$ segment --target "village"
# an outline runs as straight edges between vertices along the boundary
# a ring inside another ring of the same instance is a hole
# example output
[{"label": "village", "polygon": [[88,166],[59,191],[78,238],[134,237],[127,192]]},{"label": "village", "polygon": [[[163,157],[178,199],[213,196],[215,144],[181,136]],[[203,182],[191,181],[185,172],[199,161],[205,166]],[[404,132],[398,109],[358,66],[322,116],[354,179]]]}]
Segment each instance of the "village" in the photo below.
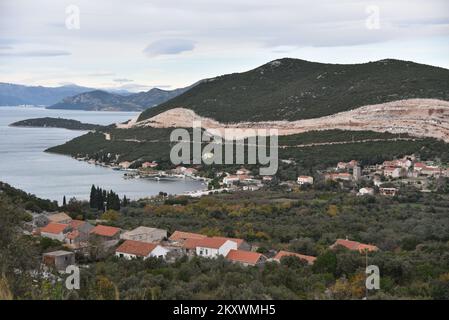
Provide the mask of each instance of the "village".
[{"label": "village", "polygon": [[[208,190],[189,192],[184,194],[192,197],[206,195],[211,192],[236,191],[240,190],[247,191],[256,191],[274,182],[294,188],[300,186],[311,186],[318,182],[325,182],[333,181],[340,184],[341,188],[354,192],[361,196],[379,194],[385,196],[394,196],[402,186],[411,186],[423,192],[432,192],[435,188],[435,180],[441,177],[449,177],[449,166],[438,164],[433,161],[421,161],[414,155],[407,155],[399,159],[389,160],[379,164],[362,166],[356,159],[348,162],[338,162],[336,166],[323,171],[317,171],[314,176],[304,175],[299,175],[296,181],[278,181],[276,176],[254,176],[251,171],[243,167],[232,173],[221,171],[215,174],[216,185],[211,185],[212,179],[201,176],[200,168],[196,168],[180,166],[167,171],[157,170],[158,162],[143,162],[141,167],[125,174],[125,176],[136,176],[155,179],[186,178],[204,180],[209,186]],[[132,163],[127,161],[119,163],[118,167],[124,170],[128,170]],[[281,160],[281,162],[295,165],[294,160]],[[356,186],[364,186],[355,190]]]},{"label": "village", "polygon": [[[119,259],[146,259],[152,257],[162,259],[170,263],[184,256],[191,258],[195,256],[211,259],[221,256],[230,262],[239,264],[243,266],[253,266],[262,267],[267,262],[280,262],[283,257],[290,256],[296,257],[312,266],[317,257],[281,250],[277,252],[272,251],[270,256],[257,252],[257,248],[243,239],[215,236],[211,237],[201,234],[176,230],[169,236],[167,230],[144,226],[140,226],[132,230],[124,230],[120,228],[98,224],[94,226],[90,222],[73,219],[64,212],[33,214],[33,219],[27,224],[28,228],[25,232],[35,236],[59,241],[65,249],[43,253],[42,262],[45,268],[49,270],[56,270],[63,273],[69,265],[76,265],[76,256],[88,256],[91,248],[99,249],[103,252],[102,259],[112,255]],[[330,249],[341,246],[347,249],[364,253],[380,250],[375,246],[345,239],[337,239]]]},{"label": "village", "polygon": [[[268,261],[280,262],[281,258],[287,256],[295,256],[309,264],[313,264],[317,257],[281,250],[277,252],[270,250],[270,255],[257,252],[258,247],[242,239],[216,236],[209,236],[184,230],[177,230],[170,234],[166,230],[145,226],[140,226],[132,230],[128,230],[101,224],[101,221],[85,221],[73,219],[65,212],[58,213],[32,213],[32,221],[27,223],[27,228],[25,232],[35,236],[59,241],[67,249],[44,253],[42,261],[44,265],[63,272],[68,265],[76,264],[75,254],[89,255],[89,249],[94,246],[104,252],[104,257],[114,254],[117,258],[128,259],[156,257],[172,263],[182,256],[190,257],[216,258],[220,255],[230,262],[248,266],[262,266]],[[423,192],[430,192],[435,179],[442,177],[449,177],[449,169],[442,165],[438,165],[433,162],[422,162],[412,154],[399,159],[385,161],[381,164],[362,167],[358,161],[340,162],[334,167],[317,173],[316,177],[303,175],[298,176],[296,181],[280,182],[282,184],[298,188],[314,185],[317,180],[339,184],[343,190],[349,190],[359,196],[375,195],[386,196],[395,196],[403,185],[413,186]],[[260,180],[251,175],[251,171],[242,167],[233,174],[222,172],[216,173],[220,189],[191,193],[190,196],[199,196],[218,191],[257,190],[272,182],[275,177],[265,175]],[[340,246],[363,253],[380,250],[374,245],[361,243],[347,239],[336,239],[331,248]],[[179,177],[188,177],[199,178],[197,169],[178,166],[168,173]],[[164,176],[165,172],[156,171],[157,162],[144,162],[139,170],[139,174]],[[120,168],[128,169],[131,163],[120,163]]]}]

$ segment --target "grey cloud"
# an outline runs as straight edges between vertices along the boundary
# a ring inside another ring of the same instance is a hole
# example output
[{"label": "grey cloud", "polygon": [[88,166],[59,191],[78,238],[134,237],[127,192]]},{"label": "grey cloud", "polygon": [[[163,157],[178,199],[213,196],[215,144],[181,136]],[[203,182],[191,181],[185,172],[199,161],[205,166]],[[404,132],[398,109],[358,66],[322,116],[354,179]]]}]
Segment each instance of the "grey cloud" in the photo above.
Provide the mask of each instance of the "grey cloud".
[{"label": "grey cloud", "polygon": [[183,39],[162,39],[152,43],[146,47],[143,51],[147,56],[152,57],[160,55],[173,55],[181,53],[187,51],[191,51],[194,49],[195,45],[194,41]]},{"label": "grey cloud", "polygon": [[14,51],[0,52],[0,56],[11,57],[47,57],[66,56],[71,55],[71,53],[67,51],[59,50],[35,50],[33,51]]},{"label": "grey cloud", "polygon": [[133,82],[133,80],[131,79],[121,78],[116,79],[112,80],[115,82],[122,83]]}]

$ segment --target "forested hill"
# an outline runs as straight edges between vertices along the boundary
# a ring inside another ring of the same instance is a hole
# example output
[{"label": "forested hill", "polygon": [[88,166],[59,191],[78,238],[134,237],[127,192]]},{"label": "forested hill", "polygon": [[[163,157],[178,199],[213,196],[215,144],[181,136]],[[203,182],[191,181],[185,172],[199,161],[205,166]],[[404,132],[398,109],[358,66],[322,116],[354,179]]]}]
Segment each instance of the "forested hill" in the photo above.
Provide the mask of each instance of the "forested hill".
[{"label": "forested hill", "polygon": [[42,127],[61,128],[73,130],[93,130],[103,128],[104,126],[93,124],[83,123],[77,120],[60,118],[45,117],[43,118],[38,118],[22,120],[14,123],[10,124],[11,126],[20,127]]},{"label": "forested hill", "polygon": [[270,62],[247,72],[229,74],[206,80],[181,95],[142,113],[138,120],[145,120],[172,108],[181,107],[194,110],[197,114],[225,122],[283,120],[294,120],[314,118],[332,114],[362,106],[412,98],[433,98],[449,101],[449,70],[412,62],[389,59],[361,64],[324,64],[295,59],[286,58]]}]

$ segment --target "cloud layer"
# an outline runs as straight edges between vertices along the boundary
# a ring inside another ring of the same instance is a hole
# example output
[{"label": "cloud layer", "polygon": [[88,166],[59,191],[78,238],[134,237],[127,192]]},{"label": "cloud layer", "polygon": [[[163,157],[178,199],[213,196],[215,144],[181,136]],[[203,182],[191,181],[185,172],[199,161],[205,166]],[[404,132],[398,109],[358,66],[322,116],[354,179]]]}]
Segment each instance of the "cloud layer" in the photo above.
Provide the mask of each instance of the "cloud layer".
[{"label": "cloud layer", "polygon": [[[150,1],[138,0],[123,1],[115,0],[77,0],[75,4],[79,9],[79,21],[66,13],[67,2],[55,0],[0,0],[0,81],[21,82],[37,79],[46,85],[66,79],[89,86],[111,86],[124,84],[116,79],[129,79],[147,86],[166,83],[176,87],[188,85],[202,78],[249,69],[270,60],[286,56],[326,62],[350,63],[390,57],[449,67],[449,2],[445,0],[317,0],[313,1],[297,0],[154,0]],[[80,22],[80,28],[68,29],[66,20]],[[39,58],[39,64],[35,64],[29,57]],[[373,18],[377,27],[369,28]],[[89,76],[96,73],[103,75]]]}]

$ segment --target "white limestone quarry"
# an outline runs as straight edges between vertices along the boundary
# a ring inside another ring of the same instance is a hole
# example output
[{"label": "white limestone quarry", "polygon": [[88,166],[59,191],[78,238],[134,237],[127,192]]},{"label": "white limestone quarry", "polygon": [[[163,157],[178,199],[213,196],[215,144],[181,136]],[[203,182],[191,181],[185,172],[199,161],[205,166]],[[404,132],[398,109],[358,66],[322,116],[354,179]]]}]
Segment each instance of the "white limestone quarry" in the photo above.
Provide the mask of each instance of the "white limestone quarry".
[{"label": "white limestone quarry", "polygon": [[213,119],[199,116],[194,111],[181,107],[172,109],[140,122],[131,122],[125,127],[153,127],[158,128],[181,127],[187,128],[192,127],[193,122],[200,121],[203,128],[207,130],[213,129],[214,132],[230,128],[241,129],[277,129],[279,135],[290,135],[310,131],[335,129],[360,131],[367,130],[378,132],[405,133],[417,137],[429,137],[443,140],[449,143],[449,102],[435,99],[409,99],[380,104],[363,106],[355,109],[318,118],[293,121],[271,121],[257,122],[221,123]]}]

